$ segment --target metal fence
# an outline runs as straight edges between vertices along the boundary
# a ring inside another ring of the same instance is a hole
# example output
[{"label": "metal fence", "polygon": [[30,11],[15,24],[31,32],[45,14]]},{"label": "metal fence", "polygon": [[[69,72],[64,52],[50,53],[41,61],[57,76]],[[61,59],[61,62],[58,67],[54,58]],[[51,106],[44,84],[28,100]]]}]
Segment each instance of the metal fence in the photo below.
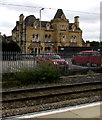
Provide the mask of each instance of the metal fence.
[{"label": "metal fence", "polygon": [[[23,70],[23,69],[27,69],[34,68],[37,66],[37,56],[40,56],[44,54],[35,55],[37,54],[24,54],[20,52],[2,52],[2,73],[15,72],[19,72]],[[59,53],[59,54],[63,60],[64,59],[66,62],[67,63],[68,61],[68,66],[69,66],[67,70],[66,67],[63,69],[65,73],[66,69],[67,71],[71,69],[79,69],[84,68],[86,67],[90,69],[92,66],[91,67],[92,62],[94,63],[93,66],[95,64],[96,67],[98,67],[102,66],[102,55],[100,54],[98,55],[97,53],[94,57],[94,53],[93,55],[90,55],[90,61],[89,61],[85,63],[85,62],[86,55],[82,56],[80,56],[80,53],[78,57],[80,57],[78,58],[77,57],[76,61],[75,60],[71,60],[71,59],[73,56],[73,54],[72,54],[68,56],[69,55]],[[80,58],[80,62],[83,62],[84,60],[84,64],[79,63],[77,62],[78,60]],[[59,63],[63,65],[65,64],[63,63]],[[96,63],[93,62],[97,61],[96,62]],[[55,63],[56,65],[56,62]]]},{"label": "metal fence", "polygon": [[[35,68],[37,65],[37,61],[36,60],[37,56],[44,55],[42,54],[37,54],[39,55],[35,54],[24,54],[20,52],[2,52],[2,73],[17,72],[19,72],[23,70],[24,69]],[[65,54],[59,54],[61,57],[62,58],[66,60],[66,61],[70,61],[69,57],[64,55]],[[67,68],[64,68],[64,72],[66,69]]]},{"label": "metal fence", "polygon": [[3,52],[2,55],[2,71],[3,73],[14,72],[19,72],[23,69],[27,69],[35,67],[36,65],[35,55],[33,54],[23,54],[20,52]]}]

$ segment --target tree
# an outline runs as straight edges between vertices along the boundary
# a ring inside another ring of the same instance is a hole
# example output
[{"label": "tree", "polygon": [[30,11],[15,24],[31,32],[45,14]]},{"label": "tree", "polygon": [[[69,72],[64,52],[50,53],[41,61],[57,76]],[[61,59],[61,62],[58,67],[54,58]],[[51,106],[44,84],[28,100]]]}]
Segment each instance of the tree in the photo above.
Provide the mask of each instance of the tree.
[{"label": "tree", "polygon": [[17,43],[13,41],[7,42],[8,41],[4,41],[3,43],[2,41],[2,51],[13,51],[11,52],[15,51],[17,52],[21,51],[21,50]]},{"label": "tree", "polygon": [[89,42],[91,41],[86,41],[86,43],[90,43],[90,47],[99,47],[99,44],[101,44],[97,41],[93,41]]}]

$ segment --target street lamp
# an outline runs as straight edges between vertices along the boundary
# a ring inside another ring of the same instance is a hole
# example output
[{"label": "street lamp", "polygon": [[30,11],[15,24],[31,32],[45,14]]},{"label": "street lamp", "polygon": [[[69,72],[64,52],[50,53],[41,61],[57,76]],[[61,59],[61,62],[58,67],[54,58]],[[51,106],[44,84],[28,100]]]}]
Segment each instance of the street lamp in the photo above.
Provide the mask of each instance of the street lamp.
[{"label": "street lamp", "polygon": [[45,9],[43,8],[41,8],[40,11],[40,31],[41,29],[41,11]]},{"label": "street lamp", "polygon": [[40,11],[40,43],[41,41],[41,34],[42,36],[41,31],[41,11],[45,9],[43,8],[41,8]]}]

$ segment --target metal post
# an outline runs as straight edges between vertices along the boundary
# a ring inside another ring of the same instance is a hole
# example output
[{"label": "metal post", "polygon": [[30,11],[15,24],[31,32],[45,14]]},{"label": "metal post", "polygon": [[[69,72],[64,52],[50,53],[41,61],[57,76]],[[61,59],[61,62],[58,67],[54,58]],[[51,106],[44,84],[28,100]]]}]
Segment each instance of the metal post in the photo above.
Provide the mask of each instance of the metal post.
[{"label": "metal post", "polygon": [[[41,30],[41,11],[45,9],[43,8],[41,8],[40,11],[40,43],[41,41],[41,35],[42,37]],[[38,50],[37,48],[37,52],[38,54]]]}]

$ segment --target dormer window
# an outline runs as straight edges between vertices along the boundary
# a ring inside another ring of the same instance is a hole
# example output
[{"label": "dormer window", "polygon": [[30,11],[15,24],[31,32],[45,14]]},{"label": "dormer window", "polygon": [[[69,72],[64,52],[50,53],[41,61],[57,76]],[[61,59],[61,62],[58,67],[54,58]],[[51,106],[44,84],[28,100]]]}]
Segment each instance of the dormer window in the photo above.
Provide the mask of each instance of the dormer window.
[{"label": "dormer window", "polygon": [[62,13],[61,19],[66,19],[65,15],[63,14]]},{"label": "dormer window", "polygon": [[76,29],[76,27],[72,27],[74,28],[71,30],[75,31]]},{"label": "dormer window", "polygon": [[66,36],[64,35],[62,35],[61,40],[63,42],[65,42]]},{"label": "dormer window", "polygon": [[33,27],[34,25],[34,29],[37,29],[38,27],[38,23],[39,22],[35,21]]},{"label": "dormer window", "polygon": [[73,32],[74,31],[76,30],[76,26],[74,24],[72,27]]},{"label": "dormer window", "polygon": [[48,22],[46,25],[46,29],[49,30],[50,28],[50,24]]}]

